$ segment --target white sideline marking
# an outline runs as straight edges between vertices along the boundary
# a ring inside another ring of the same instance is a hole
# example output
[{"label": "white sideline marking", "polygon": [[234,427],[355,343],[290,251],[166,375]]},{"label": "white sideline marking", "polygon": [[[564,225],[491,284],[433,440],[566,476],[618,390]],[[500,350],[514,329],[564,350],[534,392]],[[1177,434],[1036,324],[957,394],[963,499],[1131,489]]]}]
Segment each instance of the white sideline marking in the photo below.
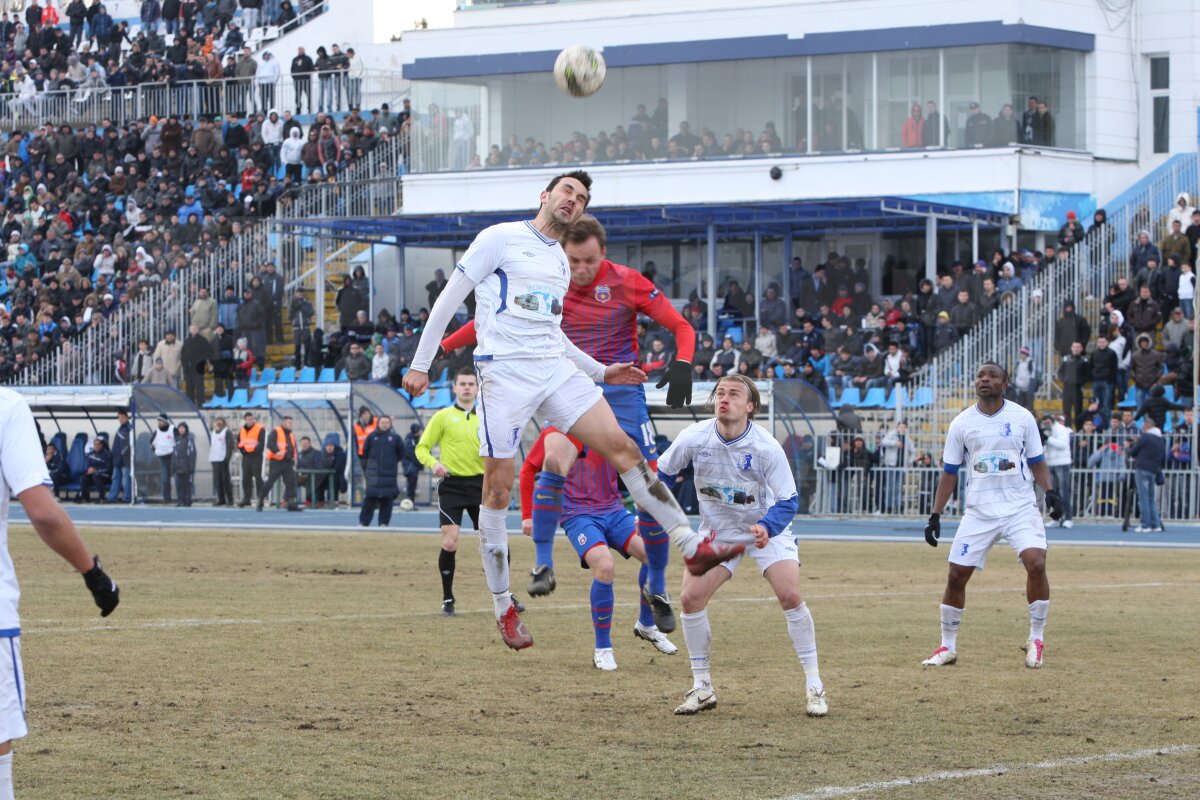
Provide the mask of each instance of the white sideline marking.
[{"label": "white sideline marking", "polygon": [[[169,619],[134,623],[126,625],[119,624],[66,627],[57,625],[53,619],[32,621],[48,627],[22,628],[22,635],[103,632],[127,632],[206,627],[227,627],[374,621],[435,617],[440,616],[440,610],[296,617],[183,619]],[[806,594],[806,599],[822,599],[841,600],[858,598],[936,596],[936,588],[927,591]],[[1187,582],[1150,582],[1148,583],[1096,584],[1056,586],[1055,591],[1081,590],[1086,591],[1122,590],[1133,588],[1150,588],[1191,585]],[[590,604],[576,603],[549,605],[529,603],[529,610],[551,612],[585,610],[590,608]],[[729,597],[712,600],[713,603],[776,603],[775,597]],[[1008,588],[985,588],[973,590],[973,594],[989,594],[1024,592],[1023,587]],[[490,607],[458,610],[458,615],[493,614],[494,610]],[[615,605],[625,608],[637,607],[638,603],[622,602]]]},{"label": "white sideline marking", "polygon": [[1039,762],[988,767],[966,770],[946,771],[885,781],[866,783],[853,786],[828,786],[804,793],[789,795],[780,800],[819,800],[871,792],[877,792],[918,785],[982,777],[999,776],[1014,772],[1054,769],[1103,763],[1112,763],[1161,756],[1181,755],[1200,751],[1200,744],[1182,744],[1131,751],[1071,757]]}]

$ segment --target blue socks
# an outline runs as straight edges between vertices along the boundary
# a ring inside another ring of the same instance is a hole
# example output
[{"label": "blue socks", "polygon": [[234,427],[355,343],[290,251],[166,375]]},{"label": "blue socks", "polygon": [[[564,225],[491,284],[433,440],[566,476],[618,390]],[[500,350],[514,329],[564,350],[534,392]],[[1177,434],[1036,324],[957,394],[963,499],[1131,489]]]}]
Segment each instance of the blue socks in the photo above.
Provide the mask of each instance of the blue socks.
[{"label": "blue socks", "polygon": [[536,551],[536,565],[554,567],[553,553],[554,537],[562,514],[564,477],[548,471],[542,471],[537,474],[534,489],[532,511],[532,537]]},{"label": "blue socks", "polygon": [[648,565],[648,580],[651,593],[661,595],[666,593],[666,577],[665,572],[668,562],[670,550],[669,535],[655,519],[640,509],[638,513],[638,532],[644,542]]},{"label": "blue socks", "polygon": [[641,591],[641,587],[645,585],[649,571],[647,565],[642,565],[639,572],[638,581],[639,611],[639,624],[647,628],[655,626],[656,624],[652,608],[645,598]]},{"label": "blue socks", "polygon": [[611,637],[611,628],[613,615],[614,599],[613,585],[609,583],[604,583],[594,579],[591,586],[590,598],[592,618],[595,634],[595,648],[612,648]]}]

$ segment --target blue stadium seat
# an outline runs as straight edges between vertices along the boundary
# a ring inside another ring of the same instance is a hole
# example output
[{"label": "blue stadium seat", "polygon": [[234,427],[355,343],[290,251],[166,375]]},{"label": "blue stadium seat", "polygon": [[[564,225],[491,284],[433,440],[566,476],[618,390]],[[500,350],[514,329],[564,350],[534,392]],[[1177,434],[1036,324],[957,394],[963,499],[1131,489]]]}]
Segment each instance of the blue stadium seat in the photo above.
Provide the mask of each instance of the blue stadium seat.
[{"label": "blue stadium seat", "polygon": [[337,371],[336,382],[344,382],[348,380],[345,370],[343,369]]},{"label": "blue stadium seat", "polygon": [[411,399],[411,404],[414,409],[425,409],[430,407],[430,400],[433,393],[427,390],[425,393],[418,397]]},{"label": "blue stadium seat", "polygon": [[856,387],[851,386],[844,389],[839,401],[839,406],[852,405],[857,406],[861,405],[862,399],[860,390]]},{"label": "blue stadium seat", "polygon": [[247,406],[251,408],[265,408],[269,407],[268,395],[266,388],[255,390],[248,403]]},{"label": "blue stadium seat", "polygon": [[774,373],[777,379],[783,379],[784,375],[784,370],[783,366],[776,365],[773,369],[774,369]]},{"label": "blue stadium seat", "polygon": [[741,327],[736,325],[727,329],[726,333],[733,341],[734,345],[740,345],[743,340],[743,333]]},{"label": "blue stadium seat", "polygon": [[312,367],[304,367],[298,372],[297,381],[301,383],[312,383],[316,381],[316,370]]},{"label": "blue stadium seat", "polygon": [[228,408],[247,408],[249,401],[249,397],[248,390],[244,388],[236,388],[224,407]]},{"label": "blue stadium seat", "polygon": [[886,394],[886,389],[879,387],[870,388],[860,404],[858,404],[860,408],[869,409],[874,409],[881,408],[887,399]]},{"label": "blue stadium seat", "polygon": [[[899,384],[896,384],[889,393],[887,398],[884,402],[882,408],[890,410],[895,410],[898,398],[902,392],[906,392],[903,386]],[[905,395],[906,399],[905,401],[907,405],[907,395]]]},{"label": "blue stadium seat", "polygon": [[215,409],[226,408],[229,398],[221,395],[214,395],[210,400],[203,405],[203,408],[210,409]]},{"label": "blue stadium seat", "polygon": [[426,394],[433,394],[429,401],[428,408],[439,409],[449,407],[453,401],[452,393],[448,387],[442,387],[431,393]]},{"label": "blue stadium seat", "polygon": [[80,480],[87,468],[87,459],[85,451],[89,438],[87,433],[80,432],[74,436],[69,451],[66,456],[66,462],[71,478],[70,482],[60,487],[60,491],[81,491],[81,485]]},{"label": "blue stadium seat", "polygon": [[1128,409],[1132,410],[1137,408],[1136,397],[1136,392],[1131,386],[1127,391],[1124,399],[1118,404],[1118,408],[1123,409]]},{"label": "blue stadium seat", "polygon": [[320,372],[317,379],[317,383],[330,383],[335,382],[335,372],[333,368],[327,367],[323,367]]},{"label": "blue stadium seat", "polygon": [[261,387],[276,381],[276,370],[270,366],[260,371],[258,376],[250,382],[250,387]]},{"label": "blue stadium seat", "polygon": [[1172,384],[1166,386],[1165,389],[1164,398],[1171,403],[1176,403],[1176,391],[1175,386]]},{"label": "blue stadium seat", "polygon": [[296,368],[288,366],[279,371],[279,373],[276,382],[281,383],[292,383],[296,381]]},{"label": "blue stadium seat", "polygon": [[933,388],[927,386],[920,387],[912,398],[908,405],[911,408],[923,408],[932,405],[934,401]]},{"label": "blue stadium seat", "polygon": [[431,388],[436,388],[448,385],[449,379],[449,371],[448,367],[444,367],[438,379],[430,384]]}]

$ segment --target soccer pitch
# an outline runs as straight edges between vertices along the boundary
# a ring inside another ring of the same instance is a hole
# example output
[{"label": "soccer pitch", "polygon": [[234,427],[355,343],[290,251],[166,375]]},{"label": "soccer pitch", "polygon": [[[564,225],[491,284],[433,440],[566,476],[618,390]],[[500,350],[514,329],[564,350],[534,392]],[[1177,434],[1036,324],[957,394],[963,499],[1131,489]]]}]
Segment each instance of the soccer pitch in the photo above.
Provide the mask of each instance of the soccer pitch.
[{"label": "soccer pitch", "polygon": [[[15,779],[19,798],[113,797],[132,798],[772,798],[795,797],[1148,798],[1200,797],[1200,702],[1195,673],[1200,627],[1200,567],[1193,551],[1052,547],[1048,564],[1053,593],[1043,670],[1025,670],[1021,651],[1028,629],[1023,570],[1003,544],[970,583],[956,666],[923,670],[918,663],[936,647],[946,549],[904,544],[801,543],[803,588],[814,617],[831,716],[813,720],[804,715],[803,677],[777,603],[747,562],[710,607],[717,710],[686,719],[671,714],[692,682],[681,631],[671,634],[681,653],[664,657],[631,636],[636,615],[633,562],[618,562],[613,636],[619,670],[608,675],[592,668],[587,576],[563,541],[556,548],[558,590],[546,600],[524,598],[535,647],[516,654],[503,647],[494,624],[473,538],[463,537],[456,583],[459,617],[439,617],[438,538],[425,535],[86,529],[87,540],[122,586],[122,605],[109,620],[100,620],[81,581],[39,543],[29,528],[15,525],[9,540],[23,588],[23,638],[30,736],[16,744]],[[513,537],[514,587],[523,592],[531,543]],[[668,583],[677,595],[681,568],[674,561]]]}]

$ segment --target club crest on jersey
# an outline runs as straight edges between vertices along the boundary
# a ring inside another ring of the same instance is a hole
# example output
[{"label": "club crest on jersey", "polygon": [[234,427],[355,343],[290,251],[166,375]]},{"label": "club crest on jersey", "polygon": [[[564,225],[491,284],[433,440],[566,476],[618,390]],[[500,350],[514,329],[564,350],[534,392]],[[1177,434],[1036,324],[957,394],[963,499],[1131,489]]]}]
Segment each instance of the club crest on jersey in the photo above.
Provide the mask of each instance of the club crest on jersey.
[{"label": "club crest on jersey", "polygon": [[1001,435],[1006,437],[1012,435],[1011,427],[1011,423],[1004,423],[1004,427]]},{"label": "club crest on jersey", "polygon": [[584,546],[587,542],[587,536],[581,533],[577,537],[577,541],[579,546]]},{"label": "club crest on jersey", "polygon": [[510,428],[509,435],[509,446],[514,446],[517,444],[519,437],[519,428],[514,426]]},{"label": "club crest on jersey", "polygon": [[752,454],[742,454],[739,459],[739,469],[745,471],[752,470]]},{"label": "club crest on jersey", "polygon": [[650,293],[648,299],[653,300],[658,297],[660,293],[660,289],[654,288]]},{"label": "club crest on jersey", "polygon": [[594,296],[597,301],[601,303],[608,303],[612,298],[612,292],[610,287],[606,285],[599,285],[594,292]]}]

